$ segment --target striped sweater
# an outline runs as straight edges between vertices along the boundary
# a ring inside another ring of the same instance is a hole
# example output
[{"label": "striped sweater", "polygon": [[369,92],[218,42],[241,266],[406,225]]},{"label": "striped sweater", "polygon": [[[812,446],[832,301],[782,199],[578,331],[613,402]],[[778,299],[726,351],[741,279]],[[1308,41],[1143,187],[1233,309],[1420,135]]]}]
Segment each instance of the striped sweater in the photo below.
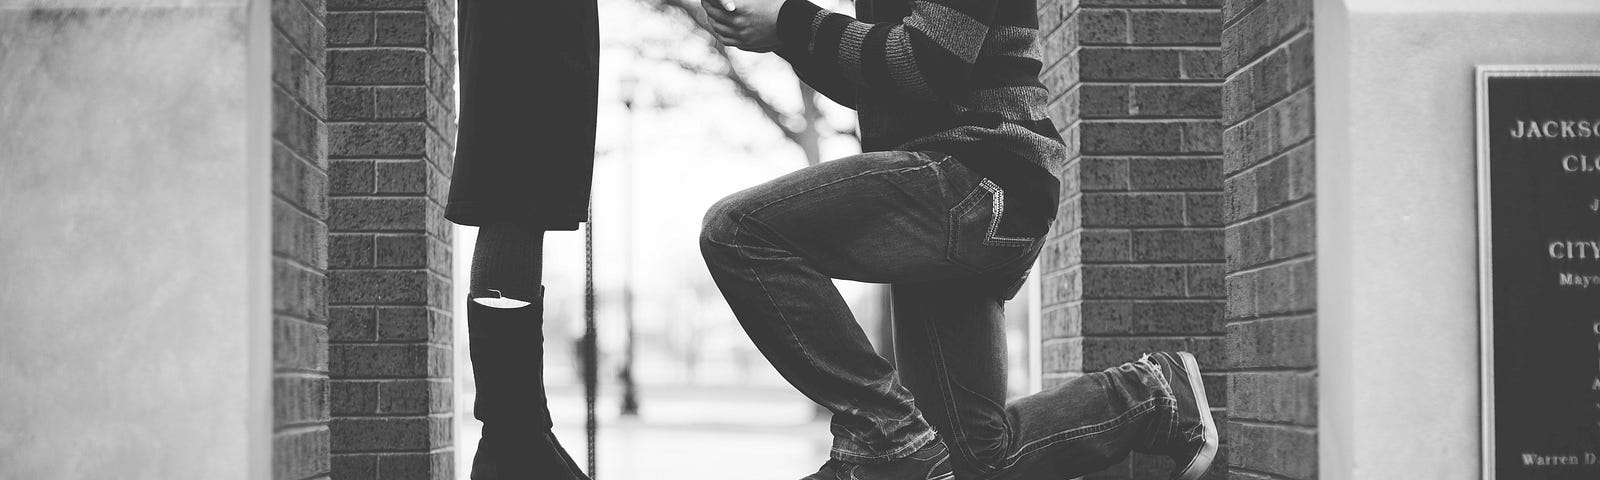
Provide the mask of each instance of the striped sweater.
[{"label": "striped sweater", "polygon": [[1066,158],[1066,148],[1045,110],[1049,94],[1038,78],[1042,67],[1035,0],[856,0],[858,19],[825,10],[805,0],[787,0],[780,10],[777,27],[782,45],[776,53],[790,62],[801,79],[827,97],[858,111],[864,150],[930,150],[950,155],[1006,190],[1007,210],[1028,221],[1024,229],[1039,234],[1054,216],[1058,200],[1059,180]]}]

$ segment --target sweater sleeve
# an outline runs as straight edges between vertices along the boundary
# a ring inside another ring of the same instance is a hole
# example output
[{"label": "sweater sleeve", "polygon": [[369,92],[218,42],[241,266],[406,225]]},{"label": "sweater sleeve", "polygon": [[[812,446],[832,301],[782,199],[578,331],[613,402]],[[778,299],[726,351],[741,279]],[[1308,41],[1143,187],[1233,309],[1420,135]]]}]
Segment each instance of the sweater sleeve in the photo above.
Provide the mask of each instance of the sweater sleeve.
[{"label": "sweater sleeve", "polygon": [[818,92],[841,105],[854,109],[856,108],[858,91],[857,86],[838,74],[837,69],[815,64],[814,58],[805,51],[804,45],[784,44],[775,53],[789,62],[796,73],[797,77]]},{"label": "sweater sleeve", "polygon": [[973,68],[994,20],[997,0],[910,0],[911,14],[899,22],[865,23],[845,15],[824,10],[807,0],[787,0],[781,8],[777,26],[786,59],[812,77],[856,86],[897,92],[911,97],[934,101],[959,99],[969,90]]}]

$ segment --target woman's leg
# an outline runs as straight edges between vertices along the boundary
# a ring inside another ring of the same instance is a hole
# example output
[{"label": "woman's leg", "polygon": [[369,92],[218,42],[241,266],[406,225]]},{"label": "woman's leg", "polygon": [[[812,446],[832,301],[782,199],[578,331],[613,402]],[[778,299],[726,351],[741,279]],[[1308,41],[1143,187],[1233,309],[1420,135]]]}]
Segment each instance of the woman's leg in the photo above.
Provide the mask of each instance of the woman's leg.
[{"label": "woman's leg", "polygon": [[468,309],[469,348],[477,391],[474,414],[484,425],[470,475],[476,480],[543,478],[569,480],[586,478],[549,431],[552,425],[543,383],[542,258],[544,230],[522,224],[507,222],[480,227],[471,267]]},{"label": "woman's leg", "polygon": [[541,228],[518,222],[501,222],[480,227],[475,243],[469,283],[469,296],[479,303],[504,308],[526,305],[541,297],[542,265],[542,253],[545,231]]}]

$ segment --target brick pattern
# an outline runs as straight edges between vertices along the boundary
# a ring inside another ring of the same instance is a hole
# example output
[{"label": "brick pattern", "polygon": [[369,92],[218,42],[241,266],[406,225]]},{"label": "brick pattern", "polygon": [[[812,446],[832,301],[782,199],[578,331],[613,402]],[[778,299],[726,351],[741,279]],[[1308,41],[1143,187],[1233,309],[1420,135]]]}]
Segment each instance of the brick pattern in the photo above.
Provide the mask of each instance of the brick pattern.
[{"label": "brick pattern", "polygon": [[[1064,25],[1045,38],[1046,59],[1063,62],[1044,76],[1053,91],[1068,92],[1052,104],[1078,156],[1069,163],[1063,180],[1062,205],[1052,237],[1041,258],[1044,279],[1045,367],[1047,383],[1120,364],[1148,351],[1183,350],[1194,352],[1210,373],[1205,379],[1216,414],[1225,419],[1227,399],[1222,318],[1227,305],[1224,281],[1221,71],[1222,3],[1216,0],[1084,0],[1076,2],[1043,2],[1042,23],[1055,15]],[[1088,477],[1098,479],[1154,478],[1165,475],[1171,467],[1168,459],[1135,455],[1129,461]],[[1209,478],[1225,478],[1227,469],[1217,467]]]},{"label": "brick pattern", "polygon": [[455,133],[454,64],[454,0],[327,0],[329,201],[329,341],[332,474],[340,480],[450,479],[454,477],[451,328],[451,231],[443,212],[452,165]]},{"label": "brick pattern", "polygon": [[1079,3],[1074,1],[1039,1],[1039,40],[1045,67],[1040,77],[1051,94],[1047,109],[1067,146],[1068,156],[1061,182],[1061,206],[1039,258],[1038,274],[1041,282],[1042,346],[1042,367],[1045,387],[1049,388],[1082,373],[1080,317],[1082,302],[1081,275],[1081,190],[1077,173],[1081,167],[1080,140],[1081,117],[1080,86]]},{"label": "brick pattern", "polygon": [[274,415],[273,478],[277,480],[327,479],[330,472],[330,430],[327,279],[328,275],[328,173],[325,81],[324,4],[315,0],[271,0],[272,48],[272,201],[273,395]]},{"label": "brick pattern", "polygon": [[1312,13],[1312,0],[1231,0],[1224,3],[1221,70],[1229,73],[1222,89],[1224,204],[1227,308],[1225,314],[1226,356],[1233,371],[1228,380],[1229,414],[1226,442],[1234,446],[1227,462],[1236,478],[1265,479],[1312,479],[1318,476],[1316,389],[1315,256]]},{"label": "brick pattern", "polygon": [[1220,78],[1212,66],[1220,56],[1220,7],[1213,2],[1084,0],[1079,15],[1082,28],[1081,147],[1083,156],[1076,172],[1079,200],[1083,303],[1084,368],[1096,370],[1125,362],[1136,350],[1106,348],[1107,357],[1088,355],[1091,343],[1173,344],[1202,354],[1203,362],[1219,355],[1223,303],[1222,266],[1223,259]]}]

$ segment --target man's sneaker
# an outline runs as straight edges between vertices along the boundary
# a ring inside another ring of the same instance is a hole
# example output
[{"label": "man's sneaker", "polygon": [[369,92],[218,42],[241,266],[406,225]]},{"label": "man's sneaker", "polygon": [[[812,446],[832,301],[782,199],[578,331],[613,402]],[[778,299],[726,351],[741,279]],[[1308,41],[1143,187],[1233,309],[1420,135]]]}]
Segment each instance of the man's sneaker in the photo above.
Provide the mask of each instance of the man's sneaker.
[{"label": "man's sneaker", "polygon": [[909,456],[889,462],[874,464],[856,464],[835,459],[828,460],[817,472],[801,480],[952,480],[954,476],[949,453],[943,442],[935,440]]},{"label": "man's sneaker", "polygon": [[1172,436],[1156,441],[1156,450],[1173,458],[1177,463],[1172,478],[1176,480],[1197,480],[1209,469],[1217,452],[1219,440],[1216,425],[1210,410],[1198,364],[1193,355],[1187,352],[1167,353],[1146,354],[1140,361],[1155,365],[1171,387],[1176,403],[1176,411],[1167,433]]}]

